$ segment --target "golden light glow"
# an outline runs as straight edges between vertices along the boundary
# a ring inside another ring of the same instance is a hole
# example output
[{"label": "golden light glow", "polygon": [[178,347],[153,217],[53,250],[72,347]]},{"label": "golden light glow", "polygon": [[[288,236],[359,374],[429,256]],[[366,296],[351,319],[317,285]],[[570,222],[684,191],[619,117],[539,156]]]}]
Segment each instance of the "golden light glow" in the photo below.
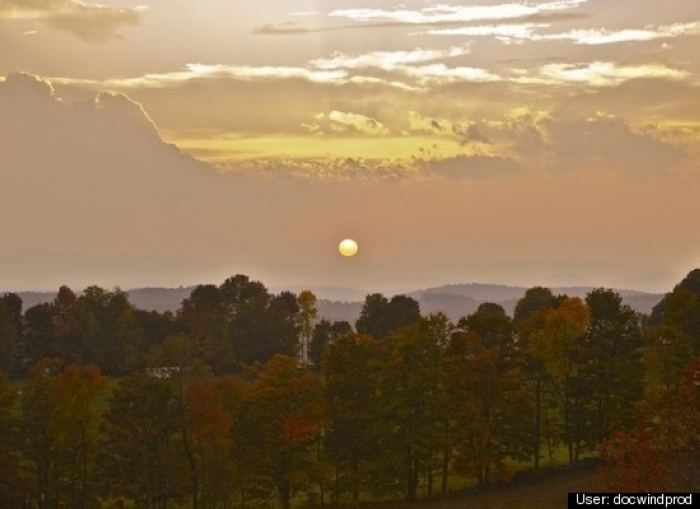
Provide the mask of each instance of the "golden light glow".
[{"label": "golden light glow", "polygon": [[354,240],[350,239],[345,239],[341,241],[338,247],[339,252],[344,256],[349,257],[354,256],[358,251],[358,244]]}]

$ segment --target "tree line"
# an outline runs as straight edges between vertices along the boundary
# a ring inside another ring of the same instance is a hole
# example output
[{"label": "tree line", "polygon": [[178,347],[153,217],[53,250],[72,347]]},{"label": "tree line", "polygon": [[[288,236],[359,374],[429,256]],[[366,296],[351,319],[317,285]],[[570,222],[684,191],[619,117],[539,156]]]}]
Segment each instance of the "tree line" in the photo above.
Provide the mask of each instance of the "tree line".
[{"label": "tree line", "polygon": [[422,316],[417,301],[405,296],[368,295],[356,324],[318,319],[313,292],[271,294],[263,284],[238,274],[220,285],[198,285],[174,314],[136,310],[122,291],[88,287],[80,296],[62,286],[53,302],[23,310],[21,299],[12,293],[0,297],[0,367],[9,377],[0,375],[0,503],[3,507],[76,508],[109,507],[250,507],[275,497],[285,509],[296,499],[306,506],[357,505],[363,496],[414,500],[421,495],[446,494],[454,478],[473,479],[478,487],[513,479],[516,461],[537,471],[553,465],[562,450],[571,465],[593,453],[605,460],[599,489],[623,491],[693,491],[699,481],[691,476],[700,461],[700,270],[695,270],[668,294],[649,317],[635,314],[613,290],[595,289],[582,301],[537,286],[527,291],[510,318],[498,304],[486,303],[453,324],[441,313]]}]

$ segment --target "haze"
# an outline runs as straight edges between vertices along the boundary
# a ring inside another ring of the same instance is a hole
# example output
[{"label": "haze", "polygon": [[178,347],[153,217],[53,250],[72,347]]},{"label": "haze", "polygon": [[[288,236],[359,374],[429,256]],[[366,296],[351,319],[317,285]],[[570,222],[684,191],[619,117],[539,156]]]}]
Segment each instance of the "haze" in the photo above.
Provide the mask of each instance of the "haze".
[{"label": "haze", "polygon": [[[700,263],[700,198],[700,4],[694,0],[666,0],[663,5],[635,0],[478,1],[453,3],[410,1],[399,4],[351,0],[304,1],[182,0],[103,0],[101,4],[68,0],[0,0],[0,290],[50,289],[62,285],[176,286],[221,281],[230,274],[245,273],[272,286],[318,285],[388,291],[412,289],[451,282],[483,282],[522,285],[598,285],[664,292]],[[350,260],[337,254],[338,241],[348,237],[357,240],[362,250]]]}]

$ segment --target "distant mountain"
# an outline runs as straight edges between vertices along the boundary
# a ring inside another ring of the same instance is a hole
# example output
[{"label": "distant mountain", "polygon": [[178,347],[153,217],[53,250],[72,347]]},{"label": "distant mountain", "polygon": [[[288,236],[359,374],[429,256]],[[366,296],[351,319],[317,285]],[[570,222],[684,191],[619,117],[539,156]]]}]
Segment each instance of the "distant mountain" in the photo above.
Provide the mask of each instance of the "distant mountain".
[{"label": "distant mountain", "polygon": [[149,311],[154,310],[160,312],[170,311],[175,312],[180,306],[183,300],[189,297],[195,286],[166,289],[168,288],[139,288],[126,291],[130,301],[135,307]]},{"label": "distant mountain", "polygon": [[[423,314],[441,310],[453,320],[473,313],[482,302],[493,302],[501,305],[511,317],[519,299],[523,297],[528,288],[513,286],[471,283],[472,284],[454,284],[431,288],[407,294],[419,302]],[[623,303],[628,305],[637,312],[649,314],[655,305],[663,298],[663,294],[656,294],[624,289],[615,289],[623,299]],[[584,298],[595,287],[555,287],[550,289],[556,295]]]},{"label": "distant mountain", "polygon": [[326,319],[332,321],[347,321],[353,326],[360,315],[363,304],[362,301],[351,302],[339,301],[332,301],[325,299],[320,299],[317,303],[318,314],[320,318]]},{"label": "distant mountain", "polygon": [[[501,305],[509,315],[512,315],[517,302],[525,293],[527,288],[523,287],[489,284],[469,283],[471,284],[452,284],[405,293],[419,302],[422,314],[427,314],[442,311],[453,321],[473,313],[482,302],[493,302]],[[360,314],[363,303],[365,291],[341,288],[310,288],[319,297],[318,304],[319,317],[331,320],[344,320],[354,324]],[[137,288],[126,291],[130,301],[138,309],[175,312],[184,299],[188,298],[194,286],[174,288]],[[649,314],[665,295],[648,293],[632,290],[616,290],[623,297],[623,302],[639,313]],[[19,292],[25,310],[39,303],[50,302],[55,298],[55,292]],[[558,287],[550,289],[556,295],[584,298],[594,287]],[[349,295],[356,300],[348,301],[342,300],[341,295]],[[282,289],[274,289],[275,294]],[[291,290],[299,291],[300,287]]]}]

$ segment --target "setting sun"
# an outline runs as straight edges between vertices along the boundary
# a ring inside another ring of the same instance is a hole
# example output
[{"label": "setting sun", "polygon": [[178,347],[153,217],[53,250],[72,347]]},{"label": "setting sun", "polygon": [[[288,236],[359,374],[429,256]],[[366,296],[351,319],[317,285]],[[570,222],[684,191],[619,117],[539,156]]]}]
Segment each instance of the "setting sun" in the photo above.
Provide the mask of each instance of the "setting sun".
[{"label": "setting sun", "polygon": [[354,256],[358,251],[358,244],[354,240],[350,239],[345,239],[339,243],[338,250],[343,256],[350,257]]}]

